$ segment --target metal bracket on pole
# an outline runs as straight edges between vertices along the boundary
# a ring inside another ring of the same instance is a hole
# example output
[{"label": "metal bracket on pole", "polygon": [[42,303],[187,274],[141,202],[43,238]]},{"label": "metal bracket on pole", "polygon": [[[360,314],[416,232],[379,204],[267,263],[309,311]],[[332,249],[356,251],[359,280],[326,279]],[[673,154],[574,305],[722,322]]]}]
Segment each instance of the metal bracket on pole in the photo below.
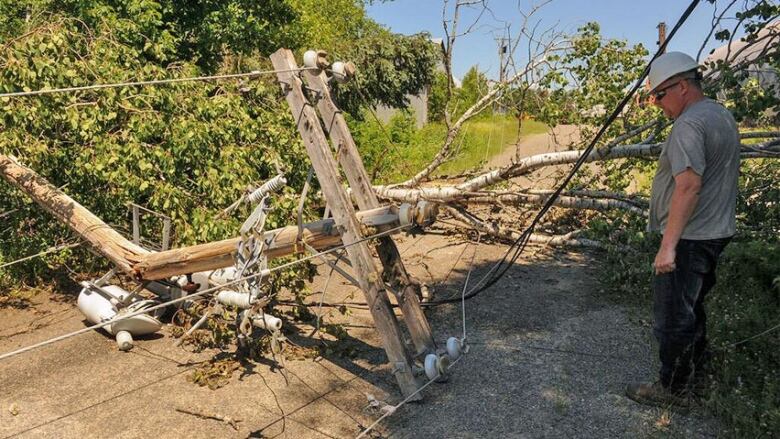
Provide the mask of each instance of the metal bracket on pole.
[{"label": "metal bracket on pole", "polygon": [[162,228],[161,251],[169,250],[170,242],[170,237],[172,225],[172,220],[169,216],[156,212],[134,203],[129,203],[132,214],[132,227],[133,243],[137,245],[141,246],[141,229],[140,222],[142,213],[147,213],[161,219],[163,223]]}]

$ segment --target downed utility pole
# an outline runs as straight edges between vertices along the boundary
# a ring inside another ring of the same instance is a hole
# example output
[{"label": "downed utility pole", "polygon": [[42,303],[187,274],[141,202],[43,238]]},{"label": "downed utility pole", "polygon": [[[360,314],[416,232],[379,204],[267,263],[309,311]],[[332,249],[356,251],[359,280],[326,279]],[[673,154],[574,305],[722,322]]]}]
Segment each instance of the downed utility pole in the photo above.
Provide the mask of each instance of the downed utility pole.
[{"label": "downed utility pole", "polygon": [[[316,93],[316,106],[324,123],[324,127],[335,149],[335,154],[348,181],[357,204],[361,211],[380,207],[377,195],[371,186],[371,182],[342,113],[337,107],[332,99],[328,85],[328,79],[324,71],[304,70],[303,76],[310,90]],[[377,239],[376,251],[383,266],[383,279],[391,285],[393,293],[404,315],[409,317],[406,321],[415,349],[415,357],[434,352],[436,348],[430,327],[419,303],[420,284],[412,279],[406,270],[396,245],[390,236],[384,236]]]},{"label": "downed utility pole", "polygon": [[[366,242],[360,242],[363,237],[351,202],[342,183],[336,162],[316,111],[303,92],[303,85],[301,79],[293,73],[298,67],[292,52],[287,49],[281,49],[270,56],[274,68],[278,71],[277,76],[318,179],[324,196],[330,207],[337,225],[341,230],[342,241],[347,247],[347,254],[370,309],[375,325],[381,337],[394,374],[404,396],[420,399],[417,390],[419,386],[415,377],[413,360],[405,345],[398,319],[392,311],[386,291]],[[413,322],[417,318],[426,319],[420,311],[419,315],[404,315],[408,327],[428,328],[427,323]],[[362,168],[362,163],[353,161],[351,166]],[[358,199],[367,194],[362,192]],[[366,184],[361,181],[359,188]],[[353,177],[364,178],[354,174]]]},{"label": "downed utility pole", "polygon": [[[415,205],[380,207],[346,124],[332,100],[322,72],[306,77],[312,88],[321,98],[318,103],[323,118],[327,119],[328,131],[361,211],[356,212],[341,180],[340,172],[318,114],[303,92],[303,82],[295,72],[300,72],[291,51],[282,48],[271,56],[278,77],[333,218],[303,225],[287,227],[263,233],[263,252],[269,257],[287,256],[308,249],[320,250],[341,244],[346,250],[356,281],[363,292],[401,391],[408,400],[419,400],[420,386],[417,377],[424,372],[430,379],[428,362],[432,358],[437,365],[440,359],[428,323],[417,298],[417,285],[406,272],[396,246],[390,238],[376,235],[395,232],[407,227],[432,223],[437,211],[436,205],[423,201]],[[0,175],[13,185],[21,189],[115,264],[118,268],[142,281],[170,278],[177,275],[201,272],[234,265],[238,238],[155,253],[142,248],[126,239],[82,206],[29,169],[7,156],[0,156]],[[412,342],[407,342],[398,319],[391,309],[386,282],[398,302]],[[383,277],[377,269],[367,241],[374,237],[381,238],[376,248],[385,271]],[[331,71],[335,75],[339,69],[334,62]],[[425,357],[425,368],[420,366]]]},{"label": "downed utility pole", "polygon": [[[133,266],[134,275],[140,279],[149,280],[163,279],[177,275],[228,267],[234,265],[234,257],[236,253],[236,246],[240,238],[233,238],[225,240],[186,247],[155,253],[148,254]],[[405,224],[424,224],[432,221],[437,212],[433,204],[426,203],[413,207],[402,209],[393,206],[388,206],[357,212],[356,216],[363,228],[372,234],[391,231]],[[298,237],[299,230],[297,226],[289,226],[264,232],[264,240],[267,244],[263,253],[270,259],[292,255],[302,250]],[[302,224],[303,234],[300,240],[318,250],[322,250],[342,244],[340,232],[333,218]]]},{"label": "downed utility pole", "polygon": [[[87,209],[47,181],[42,177],[10,156],[0,155],[0,174],[7,181],[27,194],[37,203],[86,241],[97,251],[113,262],[120,270],[141,280],[159,280],[179,275],[233,266],[238,238],[230,239],[160,252],[151,252],[133,243],[117,232]],[[418,207],[408,207],[401,212],[396,206],[387,206],[356,213],[361,226],[373,234],[395,229],[403,224],[422,224],[432,220],[436,214],[435,205],[424,204]],[[303,225],[303,240],[315,249],[322,250],[341,244],[341,239],[333,218]],[[289,226],[265,232],[264,239],[269,244],[264,251],[269,258],[289,256],[298,252],[297,242],[298,226]]]}]

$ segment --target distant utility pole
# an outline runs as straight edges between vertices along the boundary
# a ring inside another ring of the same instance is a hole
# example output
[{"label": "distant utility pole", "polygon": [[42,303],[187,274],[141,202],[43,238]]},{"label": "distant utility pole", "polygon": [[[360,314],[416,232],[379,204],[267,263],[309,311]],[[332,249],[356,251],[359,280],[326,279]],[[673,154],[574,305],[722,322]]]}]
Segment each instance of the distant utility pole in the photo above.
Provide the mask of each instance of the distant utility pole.
[{"label": "distant utility pole", "polygon": [[[658,33],[658,39],[657,43],[659,47],[663,45],[666,40],[666,24],[665,22],[661,22],[657,25]],[[665,52],[665,50],[661,53]]]},{"label": "distant utility pole", "polygon": [[494,38],[497,44],[498,48],[498,53],[500,61],[499,68],[499,83],[503,83],[505,79],[505,74],[506,66],[505,59],[508,53],[509,45],[509,39],[504,36],[498,38]]},{"label": "distant utility pole", "polygon": [[[506,79],[506,68],[507,66],[505,60],[508,54],[510,41],[505,35],[500,37],[494,38],[497,44],[498,49],[499,61],[499,79],[498,84],[502,84]],[[494,110],[495,111],[502,114],[505,113],[505,110],[502,105],[501,105],[496,102],[493,106]]]}]

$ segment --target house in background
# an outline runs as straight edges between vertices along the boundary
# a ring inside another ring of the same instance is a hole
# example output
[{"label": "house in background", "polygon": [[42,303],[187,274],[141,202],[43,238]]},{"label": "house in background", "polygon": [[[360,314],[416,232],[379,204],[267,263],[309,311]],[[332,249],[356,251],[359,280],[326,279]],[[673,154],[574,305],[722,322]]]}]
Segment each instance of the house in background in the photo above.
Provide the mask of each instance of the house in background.
[{"label": "house in background", "polygon": [[[428,86],[417,95],[406,95],[409,102],[408,108],[413,110],[416,122],[416,127],[421,129],[428,121],[428,101],[430,90],[430,86]],[[398,109],[380,105],[375,110],[378,117],[383,123],[388,123],[392,117],[398,110]],[[432,38],[430,42],[438,47],[443,50],[443,40],[440,38]],[[444,63],[440,60],[435,67],[436,71],[441,72],[445,72]],[[461,88],[461,81],[456,78],[453,78],[454,87]]]},{"label": "house in background", "polygon": [[777,52],[780,48],[780,19],[767,25],[757,33],[757,39],[752,44],[741,39],[737,40],[713,50],[703,62],[705,66],[705,76],[711,65],[720,62],[726,62],[731,66],[739,66],[748,73],[748,78],[755,78],[761,88],[765,90],[774,86],[776,96],[780,96],[780,72],[771,66],[761,62],[758,58],[763,58],[766,53]]}]

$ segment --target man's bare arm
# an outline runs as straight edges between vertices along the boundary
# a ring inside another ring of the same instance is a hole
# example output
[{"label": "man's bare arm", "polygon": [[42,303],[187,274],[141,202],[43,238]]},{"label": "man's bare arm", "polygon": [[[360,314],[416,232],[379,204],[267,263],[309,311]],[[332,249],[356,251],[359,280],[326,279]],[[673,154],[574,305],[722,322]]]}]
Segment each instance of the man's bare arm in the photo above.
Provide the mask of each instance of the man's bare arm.
[{"label": "man's bare arm", "polygon": [[660,248],[653,263],[657,274],[670,272],[675,269],[674,261],[676,254],[675,248],[685,227],[689,220],[697,204],[701,187],[701,177],[689,167],[675,177],[675,187],[670,202],[668,218]]}]

